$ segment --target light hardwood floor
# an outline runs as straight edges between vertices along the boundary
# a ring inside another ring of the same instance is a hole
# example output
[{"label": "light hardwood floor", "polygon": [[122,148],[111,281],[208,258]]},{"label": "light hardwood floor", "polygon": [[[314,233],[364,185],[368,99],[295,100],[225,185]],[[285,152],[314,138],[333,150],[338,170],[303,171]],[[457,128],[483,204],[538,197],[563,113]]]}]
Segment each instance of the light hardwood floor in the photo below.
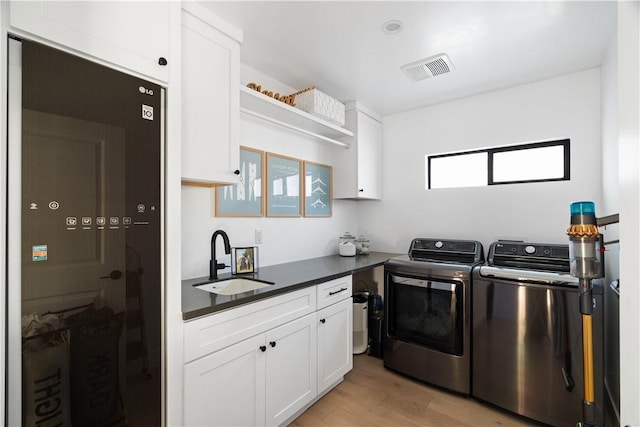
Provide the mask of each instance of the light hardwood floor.
[{"label": "light hardwood floor", "polygon": [[345,380],[311,407],[290,425],[295,427],[312,426],[470,426],[535,426],[533,422],[478,402],[474,399],[445,391],[413,380],[383,368],[383,360],[364,355],[354,355],[354,369],[346,375]]}]

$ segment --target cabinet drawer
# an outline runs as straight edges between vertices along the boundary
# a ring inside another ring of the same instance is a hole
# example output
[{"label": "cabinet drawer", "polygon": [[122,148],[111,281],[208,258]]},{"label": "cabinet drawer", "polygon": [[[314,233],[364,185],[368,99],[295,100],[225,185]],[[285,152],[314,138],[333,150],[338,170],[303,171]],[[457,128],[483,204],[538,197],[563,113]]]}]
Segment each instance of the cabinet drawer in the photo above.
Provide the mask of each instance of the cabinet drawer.
[{"label": "cabinet drawer", "polygon": [[270,329],[316,311],[316,290],[314,286],[241,306],[184,323],[184,363],[191,361],[255,335],[265,332]]},{"label": "cabinet drawer", "polygon": [[320,309],[352,296],[352,276],[349,275],[317,285],[317,308]]}]

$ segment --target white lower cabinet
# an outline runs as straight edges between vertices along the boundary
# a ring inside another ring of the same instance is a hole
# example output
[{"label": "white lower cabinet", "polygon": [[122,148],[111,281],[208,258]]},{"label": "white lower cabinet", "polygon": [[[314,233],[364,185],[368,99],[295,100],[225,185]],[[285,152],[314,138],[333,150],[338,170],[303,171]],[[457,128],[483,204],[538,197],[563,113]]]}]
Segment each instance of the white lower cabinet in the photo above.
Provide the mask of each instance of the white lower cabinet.
[{"label": "white lower cabinet", "polygon": [[184,398],[183,405],[185,426],[275,426],[288,423],[332,386],[336,385],[352,367],[352,324],[351,275],[329,282],[248,304],[185,323],[185,339]]},{"label": "white lower cabinet", "polygon": [[315,314],[311,314],[294,321],[216,352],[185,365],[184,418],[186,426],[224,426],[279,425],[302,408],[316,396],[316,337]]},{"label": "white lower cabinet", "polygon": [[265,336],[262,334],[211,354],[186,365],[184,371],[184,426],[248,426],[265,424],[264,398],[265,382],[265,354],[259,349],[265,345]]},{"label": "white lower cabinet", "polygon": [[353,365],[352,346],[352,325],[353,305],[350,297],[323,309],[316,313],[318,328],[318,394],[321,394],[333,385],[352,369]]},{"label": "white lower cabinet", "polygon": [[281,424],[314,399],[316,395],[317,373],[316,333],[315,314],[311,314],[268,332],[266,336],[266,380],[265,389],[266,411],[266,425],[275,426]]}]

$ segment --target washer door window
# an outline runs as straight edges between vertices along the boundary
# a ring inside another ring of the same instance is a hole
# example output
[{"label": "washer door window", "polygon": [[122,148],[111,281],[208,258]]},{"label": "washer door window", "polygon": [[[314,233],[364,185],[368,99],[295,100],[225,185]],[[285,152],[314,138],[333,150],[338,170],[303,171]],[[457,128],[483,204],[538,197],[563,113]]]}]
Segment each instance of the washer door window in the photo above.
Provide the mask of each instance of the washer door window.
[{"label": "washer door window", "polygon": [[390,274],[388,278],[390,295],[388,297],[389,322],[388,333],[390,337],[420,345],[454,355],[463,355],[463,283],[455,281],[435,281],[428,278],[419,278]]}]

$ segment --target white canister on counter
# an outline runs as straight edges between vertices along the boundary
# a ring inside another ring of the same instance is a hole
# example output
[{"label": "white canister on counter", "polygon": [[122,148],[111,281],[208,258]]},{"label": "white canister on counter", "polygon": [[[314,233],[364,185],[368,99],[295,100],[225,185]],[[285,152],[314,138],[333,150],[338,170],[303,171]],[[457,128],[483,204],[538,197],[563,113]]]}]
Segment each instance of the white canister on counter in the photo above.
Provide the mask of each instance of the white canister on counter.
[{"label": "white canister on counter", "polygon": [[350,242],[343,242],[339,244],[339,255],[342,256],[355,256],[356,254],[356,245]]},{"label": "white canister on counter", "polygon": [[355,237],[348,232],[347,232],[342,236],[340,236],[339,241],[339,256],[356,256],[356,250]]},{"label": "white canister on counter", "polygon": [[369,254],[370,250],[369,248],[370,244],[370,241],[363,236],[359,236],[355,241],[356,249],[356,253],[359,255],[365,255]]}]

